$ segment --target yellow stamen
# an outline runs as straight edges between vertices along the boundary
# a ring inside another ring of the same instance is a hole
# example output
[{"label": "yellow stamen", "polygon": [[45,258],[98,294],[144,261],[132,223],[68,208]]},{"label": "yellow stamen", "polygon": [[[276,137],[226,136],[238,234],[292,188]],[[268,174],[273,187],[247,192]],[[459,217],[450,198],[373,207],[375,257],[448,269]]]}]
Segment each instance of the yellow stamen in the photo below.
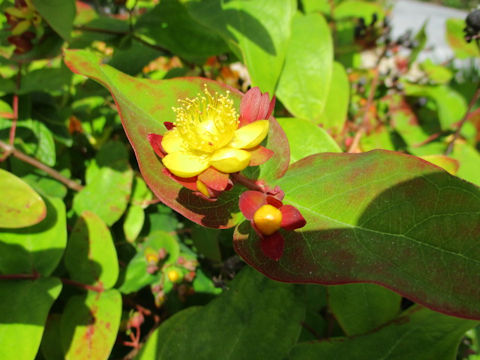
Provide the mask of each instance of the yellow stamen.
[{"label": "yellow stamen", "polygon": [[233,100],[229,98],[229,92],[225,95],[220,95],[216,93],[212,96],[205,85],[204,96],[198,95],[196,98],[179,100],[181,106],[173,109],[176,114],[176,119],[175,124],[177,130],[190,150],[207,153],[211,153],[225,146],[231,141],[238,126],[238,117],[234,105]]}]

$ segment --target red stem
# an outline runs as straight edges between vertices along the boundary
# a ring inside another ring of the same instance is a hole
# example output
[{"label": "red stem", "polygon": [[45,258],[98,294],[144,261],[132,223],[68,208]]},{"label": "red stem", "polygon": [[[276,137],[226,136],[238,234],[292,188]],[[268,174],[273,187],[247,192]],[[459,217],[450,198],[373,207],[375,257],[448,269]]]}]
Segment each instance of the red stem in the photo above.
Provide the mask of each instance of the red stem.
[{"label": "red stem", "polygon": [[[34,272],[36,273],[30,274],[12,274],[0,275],[0,280],[35,280],[41,277],[41,274]],[[71,285],[85,290],[89,290],[97,292],[103,292],[104,290],[102,286],[96,286],[84,284],[73,280],[64,278],[60,278],[63,284]]]},{"label": "red stem", "polygon": [[12,123],[9,136],[9,143],[12,147],[13,146],[15,138],[17,122],[18,120],[18,104],[19,100],[18,97],[18,93],[20,88],[21,80],[21,65],[19,62],[18,66],[18,70],[16,80],[16,88],[15,92],[13,96],[13,116]]},{"label": "red stem", "polygon": [[235,174],[231,174],[231,180],[235,183],[242,185],[251,190],[263,192],[265,192],[265,188],[256,183],[255,181],[244,176],[239,173],[233,173]]}]

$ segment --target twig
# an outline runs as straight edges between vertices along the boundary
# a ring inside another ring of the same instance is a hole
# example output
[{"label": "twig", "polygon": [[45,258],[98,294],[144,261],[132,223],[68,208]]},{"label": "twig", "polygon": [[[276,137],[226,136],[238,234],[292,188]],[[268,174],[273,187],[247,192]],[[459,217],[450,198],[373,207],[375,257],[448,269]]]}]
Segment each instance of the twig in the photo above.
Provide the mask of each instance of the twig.
[{"label": "twig", "polygon": [[251,190],[263,192],[265,192],[265,190],[262,186],[258,185],[255,181],[248,178],[244,176],[239,173],[233,173],[235,174],[231,174],[231,180],[235,183],[242,185]]},{"label": "twig", "polygon": [[[32,274],[12,274],[0,275],[0,280],[35,280],[41,277],[40,273],[35,272]],[[103,292],[104,290],[102,286],[96,286],[84,284],[73,280],[64,278],[60,278],[61,282],[64,284],[70,285],[87,290],[98,292]]]},{"label": "twig", "polygon": [[152,44],[146,41],[140,37],[136,35],[130,31],[122,31],[105,29],[88,27],[86,26],[81,26],[79,27],[74,27],[75,30],[85,31],[90,32],[94,32],[115,35],[120,35],[124,36],[131,35],[133,39],[151,48],[164,53],[164,55],[173,56],[173,53],[166,49],[160,46]]},{"label": "twig", "polygon": [[16,88],[15,92],[13,96],[13,115],[12,124],[10,130],[9,139],[9,143],[12,147],[14,144],[15,136],[16,132],[16,128],[18,119],[18,100],[19,102],[18,93],[20,88],[21,80],[21,72],[22,66],[19,62],[18,65],[18,70],[16,80]]},{"label": "twig", "polygon": [[459,136],[462,128],[465,123],[466,122],[473,107],[477,101],[480,96],[480,83],[479,83],[476,90],[469,103],[467,110],[459,124],[456,131],[445,152],[445,155],[449,155],[453,150],[455,142]]},{"label": "twig", "polygon": [[363,135],[367,130],[370,124],[369,119],[369,110],[373,103],[375,93],[378,86],[379,80],[379,66],[382,60],[391,46],[385,45],[375,64],[374,69],[374,77],[372,81],[368,98],[363,110],[363,117],[361,127],[357,132],[348,150],[349,153],[358,151],[358,147],[360,140]]},{"label": "twig", "polygon": [[363,110],[363,116],[361,128],[357,131],[353,140],[348,150],[349,153],[356,152],[358,149],[359,143],[361,138],[366,131],[370,124],[369,119],[369,111],[373,103],[374,96],[379,82],[379,77],[378,64],[374,70],[375,72],[374,77],[372,81],[368,98]]},{"label": "twig", "polygon": [[42,170],[55,179],[61,182],[71,189],[74,190],[79,191],[83,189],[83,186],[72,180],[62,175],[62,174],[37,160],[23,153],[12,146],[0,140],[0,147],[5,153],[4,159],[5,158],[11,155],[41,170]]},{"label": "twig", "polygon": [[103,286],[97,286],[85,284],[69,279],[64,278],[60,278],[60,279],[64,284],[71,285],[76,287],[81,288],[85,290],[88,290],[96,292],[103,292],[104,290]]}]

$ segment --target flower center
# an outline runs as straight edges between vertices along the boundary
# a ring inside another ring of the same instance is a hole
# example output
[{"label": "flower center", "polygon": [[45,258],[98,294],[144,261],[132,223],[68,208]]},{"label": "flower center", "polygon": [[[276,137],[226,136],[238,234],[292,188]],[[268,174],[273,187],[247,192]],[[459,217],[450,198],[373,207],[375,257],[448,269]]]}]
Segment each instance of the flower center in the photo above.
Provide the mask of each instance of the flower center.
[{"label": "flower center", "polygon": [[205,85],[204,96],[198,96],[192,99],[185,99],[179,100],[181,106],[173,109],[176,114],[176,119],[175,124],[178,131],[189,148],[193,151],[197,151],[211,153],[225,146],[231,141],[238,126],[238,117],[234,105],[233,100],[229,98],[229,92],[225,95],[214,94],[214,96],[209,92]]}]

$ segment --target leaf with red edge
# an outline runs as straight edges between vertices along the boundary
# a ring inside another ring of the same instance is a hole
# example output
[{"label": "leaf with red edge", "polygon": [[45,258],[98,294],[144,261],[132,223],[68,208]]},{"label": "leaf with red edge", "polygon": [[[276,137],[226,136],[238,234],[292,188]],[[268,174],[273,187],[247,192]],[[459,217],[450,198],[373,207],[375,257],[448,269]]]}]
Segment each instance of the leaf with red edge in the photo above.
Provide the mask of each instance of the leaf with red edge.
[{"label": "leaf with red edge", "polygon": [[480,319],[480,289],[476,284],[480,283],[480,189],[473,184],[460,180],[437,167],[416,157],[382,150],[359,154],[341,154],[327,153],[310,156],[293,164],[287,174],[276,183],[285,191],[284,204],[294,205],[306,219],[306,226],[296,231],[279,230],[285,237],[285,251],[278,262],[270,259],[263,254],[258,237],[248,221],[237,226],[234,238],[235,249],[249,264],[273,279],[288,282],[335,284],[358,282],[377,283],[393,290],[408,298],[440,312],[461,317]]},{"label": "leaf with red edge", "polygon": [[[227,228],[235,225],[240,218],[238,208],[238,200],[239,188],[224,192],[216,201],[208,201],[197,196],[171,179],[163,172],[164,168],[148,139],[149,134],[162,135],[166,130],[164,122],[171,122],[176,118],[171,106],[178,106],[178,99],[193,97],[202,92],[205,83],[210,92],[224,93],[229,90],[236,106],[239,110],[242,94],[232,88],[208,79],[198,78],[177,78],[169,80],[151,80],[134,78],[120,72],[107,65],[102,64],[102,60],[94,54],[83,50],[65,50],[65,63],[73,72],[84,75],[97,81],[110,91],[117,105],[126,134],[135,152],[140,170],[146,182],[158,198],[167,205],[193,221],[206,226],[220,228]],[[285,134],[274,118],[270,117],[270,129],[266,144],[276,154],[256,172],[268,180],[282,176],[288,167],[289,157],[288,143]]]},{"label": "leaf with red edge", "polygon": [[101,360],[109,358],[110,353],[115,341],[120,324],[122,309],[122,299],[120,293],[115,289],[111,289],[100,293],[89,291],[83,295],[76,295],[71,297],[66,304],[61,320],[60,328],[61,342],[65,355],[65,359],[74,360],[82,360],[86,359],[95,360]]}]

